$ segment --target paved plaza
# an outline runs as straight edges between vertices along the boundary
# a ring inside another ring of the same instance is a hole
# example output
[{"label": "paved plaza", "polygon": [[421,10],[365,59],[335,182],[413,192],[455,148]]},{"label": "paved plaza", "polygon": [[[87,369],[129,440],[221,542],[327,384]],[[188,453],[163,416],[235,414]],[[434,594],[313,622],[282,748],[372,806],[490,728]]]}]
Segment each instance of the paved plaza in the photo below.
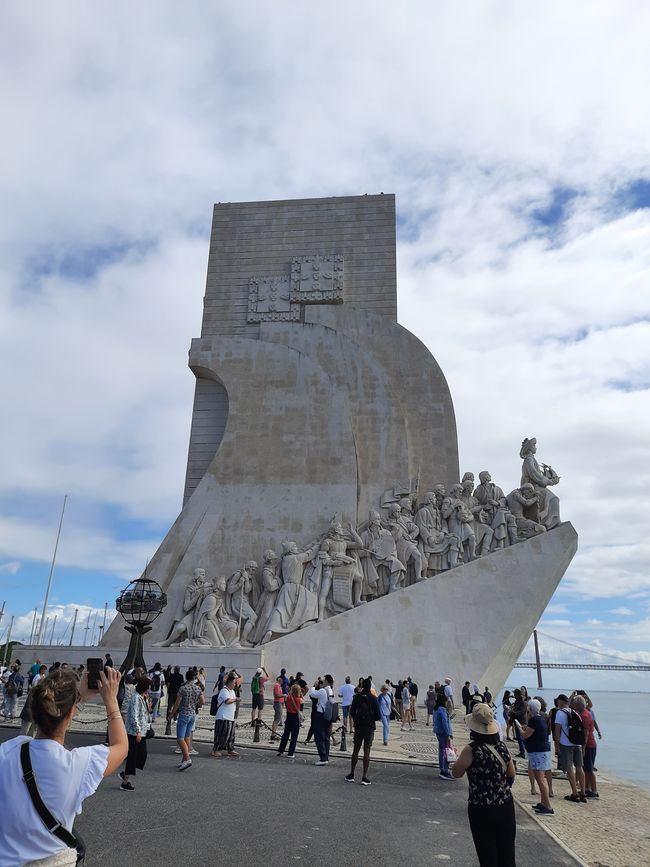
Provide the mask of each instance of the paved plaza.
[{"label": "paved plaza", "polygon": [[[207,745],[199,744],[192,768],[179,774],[171,740],[155,739],[149,743],[149,757],[145,772],[135,777],[136,792],[121,792],[117,776],[104,781],[96,794],[87,800],[77,826],[88,844],[88,866],[121,867],[126,864],[191,865],[213,861],[224,865],[257,864],[272,867],[300,861],[324,865],[427,865],[443,860],[459,865],[474,865],[476,860],[466,815],[467,782],[444,783],[430,767],[373,762],[370,769],[371,787],[345,783],[343,778],[349,769],[349,754],[332,754],[330,766],[314,768],[312,756],[301,756],[293,762],[264,750],[242,749],[238,760],[209,758]],[[517,853],[519,865],[571,866],[577,863],[518,807]],[[98,736],[75,733],[69,739],[73,746],[97,743]],[[0,728],[0,740],[15,736],[15,729]]]}]

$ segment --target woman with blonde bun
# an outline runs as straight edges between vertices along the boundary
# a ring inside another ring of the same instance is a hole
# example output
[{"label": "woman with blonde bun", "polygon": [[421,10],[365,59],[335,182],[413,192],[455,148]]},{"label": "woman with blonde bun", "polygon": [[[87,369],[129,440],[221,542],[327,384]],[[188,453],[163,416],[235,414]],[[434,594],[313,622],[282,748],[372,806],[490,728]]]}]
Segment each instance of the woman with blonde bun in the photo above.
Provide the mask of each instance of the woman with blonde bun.
[{"label": "woman with blonde bun", "polygon": [[[97,790],[102,778],[116,771],[127,754],[128,741],[117,701],[120,673],[108,667],[105,673],[100,671],[98,692],[106,707],[109,746],[99,745],[67,749],[63,742],[80,703],[94,693],[88,690],[87,673],[80,680],[71,669],[59,669],[41,680],[30,692],[31,712],[38,731],[35,739],[20,735],[0,745],[0,792],[4,793],[0,815],[0,867],[37,864],[41,867],[62,867],[76,863],[84,846],[73,830],[74,817],[80,813],[83,801]],[[36,809],[39,799],[44,809]]]}]

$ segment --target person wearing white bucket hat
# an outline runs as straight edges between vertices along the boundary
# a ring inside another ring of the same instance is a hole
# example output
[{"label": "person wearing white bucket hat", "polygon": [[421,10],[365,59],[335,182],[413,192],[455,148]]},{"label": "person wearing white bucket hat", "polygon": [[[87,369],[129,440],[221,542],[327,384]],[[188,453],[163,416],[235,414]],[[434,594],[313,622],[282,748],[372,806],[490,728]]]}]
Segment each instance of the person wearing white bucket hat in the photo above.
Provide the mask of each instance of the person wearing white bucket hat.
[{"label": "person wearing white bucket hat", "polygon": [[494,719],[491,708],[486,703],[478,703],[465,719],[470,732],[470,743],[464,748],[451,770],[453,777],[460,778],[467,772],[469,784],[468,811],[469,822],[477,854],[481,867],[515,867],[515,843],[516,827],[514,805],[510,788],[515,778],[515,768],[506,745],[500,740],[498,726]]}]

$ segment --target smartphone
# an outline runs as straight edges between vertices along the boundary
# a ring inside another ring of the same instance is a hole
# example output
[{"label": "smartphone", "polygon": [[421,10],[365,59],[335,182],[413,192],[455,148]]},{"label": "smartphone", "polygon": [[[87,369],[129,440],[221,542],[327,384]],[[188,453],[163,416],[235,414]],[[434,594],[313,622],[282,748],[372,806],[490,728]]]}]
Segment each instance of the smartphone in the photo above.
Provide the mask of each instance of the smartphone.
[{"label": "smartphone", "polygon": [[88,690],[97,690],[99,686],[99,674],[102,670],[105,662],[100,658],[88,658],[86,663],[88,674]]}]

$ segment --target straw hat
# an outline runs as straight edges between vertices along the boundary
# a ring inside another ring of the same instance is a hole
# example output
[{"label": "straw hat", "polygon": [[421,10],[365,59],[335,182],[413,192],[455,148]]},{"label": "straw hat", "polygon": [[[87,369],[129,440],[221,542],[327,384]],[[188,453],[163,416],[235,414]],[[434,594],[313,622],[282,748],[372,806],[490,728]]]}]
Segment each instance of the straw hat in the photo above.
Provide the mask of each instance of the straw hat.
[{"label": "straw hat", "polygon": [[497,734],[499,730],[497,723],[495,722],[491,708],[486,703],[479,703],[474,706],[471,714],[465,716],[465,721],[471,731],[486,735],[490,735]]}]

